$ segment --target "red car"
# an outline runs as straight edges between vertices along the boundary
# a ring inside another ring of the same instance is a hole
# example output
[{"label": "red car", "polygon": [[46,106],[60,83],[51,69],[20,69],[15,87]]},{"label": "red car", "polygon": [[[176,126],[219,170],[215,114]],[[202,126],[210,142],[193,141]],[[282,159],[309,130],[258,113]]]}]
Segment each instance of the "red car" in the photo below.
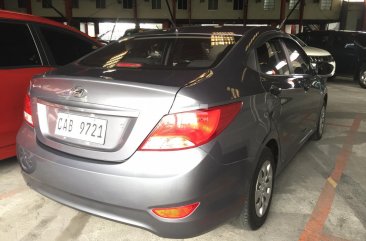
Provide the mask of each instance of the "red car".
[{"label": "red car", "polygon": [[15,155],[15,144],[16,134],[21,124],[23,117],[23,107],[24,97],[28,87],[30,79],[34,75],[43,73],[56,67],[64,65],[73,61],[92,51],[101,46],[101,44],[87,35],[73,28],[54,21],[39,17],[26,14],[0,10],[0,99],[0,160],[11,157]]}]

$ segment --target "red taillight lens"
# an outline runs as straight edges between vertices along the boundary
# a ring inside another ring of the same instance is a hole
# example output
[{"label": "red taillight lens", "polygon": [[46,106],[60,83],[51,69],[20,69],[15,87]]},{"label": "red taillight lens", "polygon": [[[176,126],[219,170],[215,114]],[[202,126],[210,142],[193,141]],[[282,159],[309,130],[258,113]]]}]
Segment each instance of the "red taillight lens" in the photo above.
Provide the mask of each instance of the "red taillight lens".
[{"label": "red taillight lens", "polygon": [[216,107],[205,110],[201,110],[172,114],[164,116],[152,132],[140,146],[139,150],[174,150],[185,149],[195,147],[206,143],[221,133],[240,111],[242,105],[241,101],[236,103]]},{"label": "red taillight lens", "polygon": [[188,205],[179,207],[161,208],[156,208],[152,209],[152,212],[158,216],[160,217],[173,219],[184,218],[188,216],[194,212],[196,210],[200,203],[199,202]]},{"label": "red taillight lens", "polygon": [[27,123],[33,127],[32,112],[31,107],[31,103],[29,94],[26,94],[24,101],[24,118]]}]

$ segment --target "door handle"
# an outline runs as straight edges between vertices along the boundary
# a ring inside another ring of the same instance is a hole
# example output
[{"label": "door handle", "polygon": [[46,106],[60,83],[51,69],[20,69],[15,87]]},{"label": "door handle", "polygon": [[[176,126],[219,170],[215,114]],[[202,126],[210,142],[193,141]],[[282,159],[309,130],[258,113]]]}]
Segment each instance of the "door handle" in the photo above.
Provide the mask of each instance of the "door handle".
[{"label": "door handle", "polygon": [[277,86],[273,85],[272,84],[269,90],[271,94],[276,96],[280,95],[280,94],[282,91],[282,89]]}]

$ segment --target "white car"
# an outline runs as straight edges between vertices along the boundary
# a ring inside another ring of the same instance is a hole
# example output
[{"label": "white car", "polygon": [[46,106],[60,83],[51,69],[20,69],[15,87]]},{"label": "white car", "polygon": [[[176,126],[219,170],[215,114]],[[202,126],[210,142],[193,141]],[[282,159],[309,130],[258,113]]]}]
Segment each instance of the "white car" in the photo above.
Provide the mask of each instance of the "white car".
[{"label": "white car", "polygon": [[332,72],[331,75],[333,76],[335,72],[336,67],[336,63],[332,55],[326,50],[314,47],[309,46],[301,40],[301,39],[294,35],[291,35],[291,37],[297,41],[302,47],[306,53],[309,57],[312,64],[314,65],[319,62],[327,62],[333,66],[334,67]]}]

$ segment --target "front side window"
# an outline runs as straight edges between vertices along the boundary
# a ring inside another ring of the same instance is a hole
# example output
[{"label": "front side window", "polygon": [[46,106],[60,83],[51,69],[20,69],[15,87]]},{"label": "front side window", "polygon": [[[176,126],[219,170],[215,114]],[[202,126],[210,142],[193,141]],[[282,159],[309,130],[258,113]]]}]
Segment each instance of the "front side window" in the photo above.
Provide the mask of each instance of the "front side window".
[{"label": "front side window", "polygon": [[243,6],[244,0],[234,0],[233,5],[233,10],[242,10],[243,8]]},{"label": "front side window", "polygon": [[299,0],[290,0],[289,3],[289,10],[292,10],[295,6],[296,4],[296,8],[294,9],[299,10],[300,5]]},{"label": "front side window", "polygon": [[206,68],[212,66],[219,62],[231,48],[239,38],[235,36],[222,36],[228,40],[218,42],[211,36],[189,36],[142,37],[129,39],[123,39],[100,50],[80,61],[80,64],[94,67],[113,68],[142,68],[177,69]]},{"label": "front side window", "polygon": [[321,0],[320,5],[320,9],[323,10],[331,10],[332,4],[332,0]]},{"label": "front side window", "polygon": [[178,0],[178,9],[182,9],[183,10],[187,9],[187,0]]},{"label": "front side window", "polygon": [[79,8],[79,0],[72,0],[72,8]]},{"label": "front side window", "polygon": [[152,3],[152,9],[161,9],[161,0],[153,0],[151,1]]},{"label": "front side window", "polygon": [[361,46],[362,47],[366,47],[366,34],[360,33],[355,36],[355,40],[353,41],[351,41]]},{"label": "front side window", "polygon": [[345,48],[347,44],[351,44],[355,42],[354,41],[356,34],[350,33],[343,33],[339,32],[338,34],[334,34],[333,44],[335,48],[340,49],[341,49]]},{"label": "front side window", "polygon": [[106,8],[106,1],[104,0],[96,0],[96,8]]},{"label": "front side window", "polygon": [[260,46],[256,49],[258,63],[260,72],[261,72],[268,75],[288,75],[289,73],[289,69],[285,53],[284,53],[280,44],[278,40],[271,40],[266,42]]},{"label": "front side window", "polygon": [[218,8],[218,0],[208,0],[208,10],[217,10]]},{"label": "front side window", "polygon": [[310,74],[311,72],[309,62],[307,61],[307,57],[306,55],[300,47],[293,41],[289,39],[284,39],[284,42],[288,51],[290,66],[292,66],[293,73],[296,74]]},{"label": "front side window", "polygon": [[0,33],[10,33],[5,36],[0,37],[0,68],[13,67],[41,66],[41,61],[35,44],[32,36],[28,27],[24,24],[10,23],[4,22],[0,22]]},{"label": "front side window", "polygon": [[42,8],[51,8],[52,4],[52,0],[42,0]]},{"label": "front side window", "polygon": [[312,32],[311,32],[303,36],[302,39],[310,46],[322,48],[327,49],[327,46],[331,45],[332,41],[332,40],[329,34],[326,34],[321,32],[317,33],[316,31]]},{"label": "front side window", "polygon": [[133,7],[133,0],[123,0],[122,5],[123,8],[126,9],[132,9]]},{"label": "front side window", "polygon": [[55,61],[56,65],[64,65],[69,63],[91,52],[96,48],[95,44],[88,40],[78,36],[68,31],[59,30],[51,27],[41,26],[40,30],[42,34]]},{"label": "front side window", "polygon": [[18,0],[18,8],[26,8],[26,0]]},{"label": "front side window", "polygon": [[275,9],[275,0],[264,0],[264,4],[263,6],[264,10],[271,10]]}]

